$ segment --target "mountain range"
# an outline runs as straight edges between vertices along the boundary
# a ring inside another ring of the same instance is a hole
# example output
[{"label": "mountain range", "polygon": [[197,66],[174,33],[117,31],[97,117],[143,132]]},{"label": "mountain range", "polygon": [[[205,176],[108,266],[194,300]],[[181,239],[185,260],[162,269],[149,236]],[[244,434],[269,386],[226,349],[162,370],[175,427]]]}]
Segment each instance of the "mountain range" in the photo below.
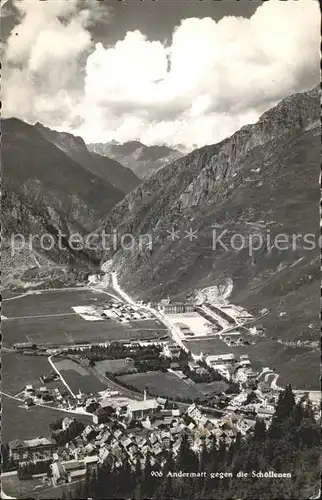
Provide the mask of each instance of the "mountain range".
[{"label": "mountain range", "polygon": [[68,156],[96,176],[108,182],[123,193],[127,193],[132,190],[138,185],[140,181],[137,176],[133,173],[131,169],[127,168],[121,163],[113,159],[106,154],[102,155],[98,152],[92,152],[86,145],[82,138],[65,132],[58,132],[42,125],[37,122],[35,127],[42,135],[46,140],[53,144]]},{"label": "mountain range", "polygon": [[[233,135],[217,144],[203,147],[164,167],[142,183],[113,208],[102,226],[107,231],[117,228],[119,234],[150,235],[153,240],[152,249],[147,245],[137,245],[132,251],[120,249],[115,253],[103,252],[102,263],[109,262],[117,272],[122,286],[135,298],[149,300],[157,300],[168,297],[181,300],[193,297],[201,289],[212,287],[218,291],[231,288],[230,302],[244,307],[256,316],[266,311],[260,323],[271,338],[285,345],[289,342],[310,345],[313,349],[317,349],[319,333],[320,252],[317,243],[319,235],[320,115],[320,91],[317,87],[310,91],[290,96],[262,115],[256,124],[245,126]],[[284,249],[263,247],[250,255],[248,241],[260,233],[265,243],[269,234],[272,240],[283,232],[289,240]],[[302,351],[297,359],[288,359],[292,371],[300,373],[299,366],[316,361],[316,356]],[[309,251],[300,236],[294,249],[291,240],[297,233],[311,233],[315,239],[315,247]],[[224,241],[229,250],[218,244],[214,247],[214,235],[220,235],[221,231],[225,231]],[[230,243],[233,236],[239,243],[243,237],[247,243],[242,249],[235,251]]]},{"label": "mountain range", "polygon": [[124,165],[129,168],[141,179],[146,179],[162,168],[182,156],[184,154],[177,150],[164,145],[147,146],[138,141],[130,141],[122,144],[116,142],[106,143],[94,143],[87,146],[90,151],[112,158],[120,162]]},{"label": "mountain range", "polygon": [[[262,115],[257,123],[245,126],[233,135],[214,145],[205,146],[160,167],[158,149],[155,156],[139,142],[112,145],[124,164],[93,152],[93,144],[87,147],[82,139],[69,134],[53,131],[39,124],[32,126],[14,118],[3,120],[2,132],[3,176],[2,191],[4,267],[13,270],[7,282],[18,284],[17,267],[22,269],[69,266],[89,272],[104,264],[117,271],[121,286],[135,298],[155,301],[169,297],[179,300],[192,300],[202,289],[211,289],[219,298],[244,307],[260,320],[255,325],[261,327],[272,342],[266,349],[276,362],[276,366],[283,366],[292,381],[304,374],[310,385],[315,366],[320,326],[319,313],[320,267],[319,232],[319,182],[321,153],[320,142],[320,88],[290,96]],[[10,256],[10,238],[12,234],[52,234],[56,238],[59,229],[67,235],[76,231],[83,235],[93,231],[118,232],[118,237],[127,233],[146,242],[131,249],[74,251],[66,245],[64,253],[55,249],[43,252],[37,243],[32,250]],[[139,151],[144,152],[149,172],[143,182],[125,165]],[[282,233],[287,240],[282,249],[267,244]],[[261,248],[250,250],[251,238],[263,239]],[[304,234],[311,235],[315,244],[309,250],[303,239]],[[232,240],[246,242],[237,249],[232,247]],[[215,239],[224,231],[223,246]],[[144,235],[149,235],[152,245],[147,244]],[[299,235],[295,247],[292,237]]]},{"label": "mountain range", "polygon": [[[86,234],[99,226],[100,221],[125,194],[138,185],[140,181],[133,172],[114,160],[91,153],[87,149],[83,140],[68,133],[60,133],[49,129],[38,123],[34,126],[14,118],[2,119],[2,155],[3,167],[2,171],[3,255],[2,260],[6,270],[16,270],[18,266],[24,269],[34,266],[72,263],[83,267],[99,262],[94,256],[81,252],[74,252],[67,244],[67,237],[72,233]],[[40,242],[40,235],[50,234],[57,242],[58,230],[66,236],[64,253],[56,247],[44,251]],[[13,257],[9,239],[16,235],[20,235],[29,241],[30,235],[39,235],[33,239],[32,250],[31,245],[27,245]]]}]

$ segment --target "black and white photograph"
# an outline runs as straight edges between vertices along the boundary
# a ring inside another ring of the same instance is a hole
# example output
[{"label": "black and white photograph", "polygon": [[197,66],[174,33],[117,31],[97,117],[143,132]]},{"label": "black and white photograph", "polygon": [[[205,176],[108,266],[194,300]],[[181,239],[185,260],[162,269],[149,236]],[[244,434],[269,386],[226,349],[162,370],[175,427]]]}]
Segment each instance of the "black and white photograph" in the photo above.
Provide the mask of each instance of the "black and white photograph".
[{"label": "black and white photograph", "polygon": [[2,60],[1,95],[1,499],[273,500],[321,498],[320,479],[321,378],[320,261],[321,256],[320,177],[321,163],[320,6],[318,0],[1,0],[1,38]]}]

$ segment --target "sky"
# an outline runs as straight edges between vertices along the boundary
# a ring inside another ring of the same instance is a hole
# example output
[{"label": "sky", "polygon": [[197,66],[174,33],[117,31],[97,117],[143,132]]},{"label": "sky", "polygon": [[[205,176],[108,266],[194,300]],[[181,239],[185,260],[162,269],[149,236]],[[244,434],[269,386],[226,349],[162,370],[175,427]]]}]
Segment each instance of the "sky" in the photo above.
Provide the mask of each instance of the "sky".
[{"label": "sky", "polygon": [[230,135],[247,123],[254,123],[262,113],[288,95],[314,87],[319,81],[319,3],[315,0],[270,0],[266,2],[226,0],[219,2],[212,0],[128,0],[124,2],[112,0],[2,0],[2,113],[4,117],[14,116],[30,123],[40,122],[54,129],[68,131],[83,137],[86,143],[137,140],[149,145],[163,144],[188,150],[217,142]]}]

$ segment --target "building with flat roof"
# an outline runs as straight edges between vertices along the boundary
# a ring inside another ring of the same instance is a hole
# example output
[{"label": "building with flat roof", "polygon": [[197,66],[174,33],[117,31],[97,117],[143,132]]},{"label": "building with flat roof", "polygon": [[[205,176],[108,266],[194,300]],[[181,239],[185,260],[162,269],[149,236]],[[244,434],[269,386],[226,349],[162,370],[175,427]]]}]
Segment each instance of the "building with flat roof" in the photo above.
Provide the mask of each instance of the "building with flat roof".
[{"label": "building with flat roof", "polygon": [[67,481],[71,482],[81,478],[85,476],[87,471],[87,467],[85,461],[81,460],[75,460],[65,461],[61,462],[56,460],[51,464],[51,468],[53,477],[53,481],[54,485]]},{"label": "building with flat roof", "polygon": [[172,302],[165,304],[161,304],[161,308],[164,314],[179,314],[191,312],[194,312],[195,308],[195,305],[190,303],[170,303]]},{"label": "building with flat roof", "polygon": [[208,355],[205,360],[208,365],[212,367],[218,365],[223,365],[230,364],[234,363],[236,359],[234,354],[232,353],[226,353],[228,354],[212,355]]},{"label": "building with flat roof", "polygon": [[14,349],[19,350],[34,349],[32,348],[36,345],[29,342],[21,342],[19,343],[14,343],[13,346]]}]

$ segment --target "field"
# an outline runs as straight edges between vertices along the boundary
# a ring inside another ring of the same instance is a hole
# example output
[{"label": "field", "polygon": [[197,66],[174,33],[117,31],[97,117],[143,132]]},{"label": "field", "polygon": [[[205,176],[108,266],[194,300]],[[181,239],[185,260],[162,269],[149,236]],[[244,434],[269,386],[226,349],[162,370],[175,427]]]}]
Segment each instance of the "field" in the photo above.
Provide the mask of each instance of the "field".
[{"label": "field", "polygon": [[124,382],[133,386],[142,391],[146,389],[151,394],[169,397],[174,399],[180,397],[195,399],[198,398],[203,397],[203,393],[196,388],[195,384],[190,384],[181,379],[173,373],[169,372],[147,372],[145,373],[126,375],[118,377],[120,383]]},{"label": "field", "polygon": [[46,385],[49,388],[59,387],[61,390],[64,386],[60,380],[44,384],[40,381],[40,377],[53,370],[46,357],[40,356],[30,356],[20,355],[16,353],[4,353],[2,356],[2,389],[4,392],[13,396],[23,390],[26,384],[32,384],[35,388]]},{"label": "field", "polygon": [[[22,406],[21,402],[13,400],[2,394],[2,439],[6,442],[16,439],[27,439],[39,436],[50,436],[49,424],[54,421],[67,415],[67,412],[62,412],[54,408],[44,407],[32,407],[28,409]],[[2,381],[1,388],[4,393],[13,396],[23,390],[26,384],[33,384],[36,388],[44,385],[39,378],[41,375],[53,371],[46,357],[38,356],[27,356],[5,352],[2,356]],[[58,387],[65,391],[67,390],[60,380],[45,384],[47,388]],[[91,421],[90,417],[77,415],[76,418],[86,422]]]},{"label": "field", "polygon": [[73,483],[62,485],[55,487],[43,486],[41,479],[25,480],[20,481],[17,475],[11,475],[9,476],[5,476],[1,478],[2,487],[5,494],[14,498],[31,498],[31,494],[33,499],[53,499],[51,498],[59,499],[68,497],[68,492],[72,492],[75,491],[77,483]]},{"label": "field", "polygon": [[60,358],[53,358],[53,361],[56,367],[72,391],[76,395],[80,391],[86,394],[89,393],[95,393],[101,391],[107,390],[107,384],[103,384],[100,380],[80,365],[72,360]]},{"label": "field", "polygon": [[121,373],[125,374],[126,373],[132,373],[134,370],[134,364],[131,360],[129,362],[124,359],[115,359],[113,360],[104,360],[96,362],[95,367],[98,372],[105,376],[106,372],[114,374]]},{"label": "field", "polygon": [[14,498],[21,497],[28,493],[32,494],[39,489],[45,489],[44,483],[41,479],[27,480],[20,481],[17,475],[12,475],[8,476],[1,477],[2,488],[6,495],[13,496],[14,494]]},{"label": "field", "polygon": [[67,290],[62,290],[56,291],[48,291],[27,295],[14,299],[5,300],[2,305],[2,313],[7,319],[3,319],[2,326],[3,341],[4,345],[11,345],[17,342],[30,342],[45,345],[53,345],[89,342],[101,342],[113,340],[140,340],[157,338],[166,334],[165,327],[155,320],[137,321],[122,323],[113,320],[93,321],[88,321],[84,319],[71,308],[79,306],[102,306],[107,303],[110,297],[105,293],[89,289]]},{"label": "field", "polygon": [[16,297],[19,295],[21,295],[21,292],[19,292],[8,290],[3,290],[2,292],[1,290],[2,300],[4,299]]},{"label": "field", "polygon": [[[202,340],[186,341],[185,344],[194,354],[200,354],[200,352],[211,355],[228,353],[232,352],[238,357],[242,354],[248,354],[254,369],[259,370],[266,366],[276,370],[280,376],[277,383],[282,386],[290,382],[295,389],[317,389],[320,387],[319,376],[319,358],[318,353],[304,347],[292,347],[284,346],[271,339],[255,337],[256,345],[252,346],[227,346],[222,340],[214,338]],[[312,367],[316,364],[316,381],[312,380]]]},{"label": "field", "polygon": [[2,429],[2,442],[8,442],[17,439],[30,439],[40,436],[49,437],[51,434],[49,424],[61,418],[68,416],[74,416],[78,420],[88,423],[92,420],[90,416],[82,415],[72,415],[52,408],[44,407],[32,407],[28,409],[21,407],[21,403],[3,396],[2,397],[2,417],[1,421]]}]

